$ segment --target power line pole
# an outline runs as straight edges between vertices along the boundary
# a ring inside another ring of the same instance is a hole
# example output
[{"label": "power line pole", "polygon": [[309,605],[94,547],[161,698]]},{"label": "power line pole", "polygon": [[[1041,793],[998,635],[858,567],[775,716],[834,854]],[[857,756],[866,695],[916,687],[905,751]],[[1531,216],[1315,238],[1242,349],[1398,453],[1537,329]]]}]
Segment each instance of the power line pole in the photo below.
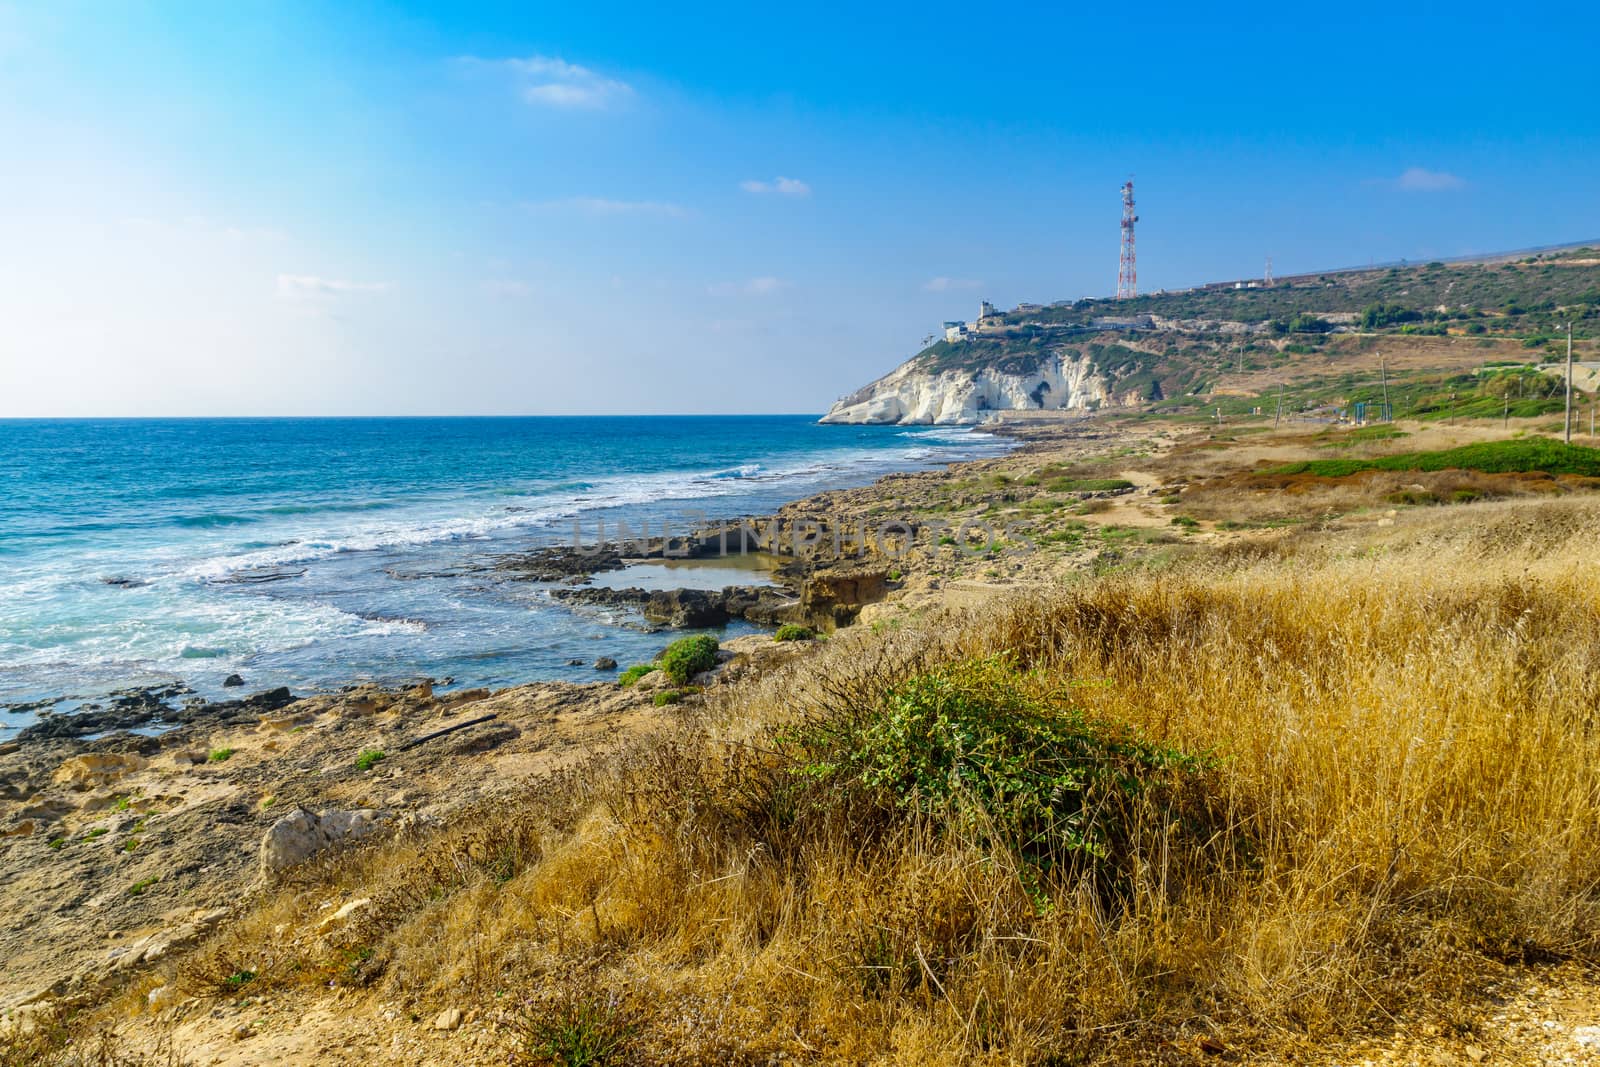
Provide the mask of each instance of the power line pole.
[{"label": "power line pole", "polygon": [[1386,361],[1380,352],[1380,372],[1382,383],[1384,410],[1384,421],[1392,421],[1392,413],[1390,407],[1386,373]]},{"label": "power line pole", "polygon": [[1572,337],[1573,323],[1569,320],[1567,327],[1568,335],[1566,365],[1565,441],[1567,444],[1571,444],[1573,384],[1573,360]]},{"label": "power line pole", "polygon": [[1280,388],[1277,401],[1277,407],[1275,416],[1274,429],[1278,428],[1281,422],[1284,390],[1284,384],[1280,381]]}]

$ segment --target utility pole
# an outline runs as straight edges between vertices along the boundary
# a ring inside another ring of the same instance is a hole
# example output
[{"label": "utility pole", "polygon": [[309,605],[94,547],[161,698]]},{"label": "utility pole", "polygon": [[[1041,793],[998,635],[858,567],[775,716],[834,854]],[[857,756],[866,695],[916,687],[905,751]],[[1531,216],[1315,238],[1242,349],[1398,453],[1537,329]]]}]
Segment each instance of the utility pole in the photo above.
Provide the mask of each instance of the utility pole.
[{"label": "utility pole", "polygon": [[1284,391],[1284,384],[1280,381],[1280,388],[1277,401],[1277,407],[1275,417],[1274,428],[1277,429],[1281,422]]},{"label": "utility pole", "polygon": [[1573,384],[1573,360],[1572,337],[1573,323],[1569,320],[1567,327],[1568,334],[1566,364],[1566,394],[1565,417],[1565,440],[1567,444],[1571,444]]},{"label": "utility pole", "polygon": [[1384,411],[1384,421],[1392,421],[1392,415],[1390,407],[1386,373],[1386,361],[1380,352],[1380,372],[1382,383]]}]

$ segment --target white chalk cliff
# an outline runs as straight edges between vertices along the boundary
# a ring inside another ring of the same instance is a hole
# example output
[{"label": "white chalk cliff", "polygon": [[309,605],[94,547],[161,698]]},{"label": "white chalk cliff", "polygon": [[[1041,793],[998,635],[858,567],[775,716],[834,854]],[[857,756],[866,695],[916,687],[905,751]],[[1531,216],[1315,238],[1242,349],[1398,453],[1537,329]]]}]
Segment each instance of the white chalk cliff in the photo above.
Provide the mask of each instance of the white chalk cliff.
[{"label": "white chalk cliff", "polygon": [[1110,385],[1086,356],[1075,357],[1052,353],[1041,358],[1031,373],[1005,373],[993,367],[963,368],[935,371],[923,357],[912,359],[885,376],[835,403],[821,421],[827,423],[973,424],[982,421],[989,413],[1000,410],[1051,410],[1086,409],[1111,401]]}]

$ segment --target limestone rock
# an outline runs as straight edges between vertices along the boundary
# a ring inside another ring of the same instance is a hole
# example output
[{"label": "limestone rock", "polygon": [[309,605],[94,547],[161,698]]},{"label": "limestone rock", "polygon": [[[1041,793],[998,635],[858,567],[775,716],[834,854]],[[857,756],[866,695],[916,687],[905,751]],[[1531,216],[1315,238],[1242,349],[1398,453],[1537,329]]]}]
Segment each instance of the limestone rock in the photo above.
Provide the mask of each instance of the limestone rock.
[{"label": "limestone rock", "polygon": [[342,923],[354,915],[371,907],[373,903],[372,898],[359,898],[348,902],[321,920],[318,924],[318,930],[326,930]]},{"label": "limestone rock", "polygon": [[462,1022],[463,1014],[459,1008],[452,1007],[444,1010],[434,1019],[433,1028],[440,1031],[452,1031],[458,1029]]},{"label": "limestone rock", "polygon": [[727,604],[721,593],[707,590],[677,589],[658,591],[652,594],[642,607],[642,613],[647,620],[679,628],[703,628],[723,625],[729,618]]},{"label": "limestone rock", "polygon": [[144,758],[134,754],[102,753],[87,753],[66,759],[52,776],[55,782],[79,791],[105,787],[124,775],[144,769],[148,764]]},{"label": "limestone rock", "polygon": [[828,423],[974,424],[995,410],[1087,409],[1115,400],[1111,384],[1089,358],[1053,353],[1041,357],[1033,367],[1009,372],[1000,366],[960,367],[942,370],[922,356],[912,359],[889,374],[837,402],[822,420]]},{"label": "limestone rock", "polygon": [[618,664],[615,659],[603,656],[596,659],[593,664],[593,668],[598,671],[609,671],[617,669]]},{"label": "limestone rock", "polygon": [[262,876],[268,876],[306,861],[327,847],[352,842],[366,836],[384,824],[389,818],[389,813],[378,809],[336,810],[314,814],[302,808],[298,808],[278,820],[265,834],[260,845],[259,860]]}]

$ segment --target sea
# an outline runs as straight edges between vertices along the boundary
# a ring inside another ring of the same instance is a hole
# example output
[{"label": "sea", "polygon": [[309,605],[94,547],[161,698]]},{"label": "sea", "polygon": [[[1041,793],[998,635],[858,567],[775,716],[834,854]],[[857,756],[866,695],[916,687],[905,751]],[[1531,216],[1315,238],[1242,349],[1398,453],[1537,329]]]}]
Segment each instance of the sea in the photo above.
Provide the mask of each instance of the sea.
[{"label": "sea", "polygon": [[[544,583],[521,581],[491,564],[504,554],[611,535],[618,525],[684,533],[697,520],[768,514],[783,503],[827,489],[866,484],[887,472],[930,468],[1008,450],[1009,441],[968,428],[818,425],[815,416],[0,420],[0,707],[0,743],[36,719],[38,700],[59,714],[125,688],[183,683],[208,700],[285,686],[302,695],[366,681],[395,685],[430,677],[444,687],[502,686],[547,679],[594,681],[596,659],[647,660],[666,640],[630,612],[558,603]],[[222,687],[233,673],[245,680],[244,689]]]}]

